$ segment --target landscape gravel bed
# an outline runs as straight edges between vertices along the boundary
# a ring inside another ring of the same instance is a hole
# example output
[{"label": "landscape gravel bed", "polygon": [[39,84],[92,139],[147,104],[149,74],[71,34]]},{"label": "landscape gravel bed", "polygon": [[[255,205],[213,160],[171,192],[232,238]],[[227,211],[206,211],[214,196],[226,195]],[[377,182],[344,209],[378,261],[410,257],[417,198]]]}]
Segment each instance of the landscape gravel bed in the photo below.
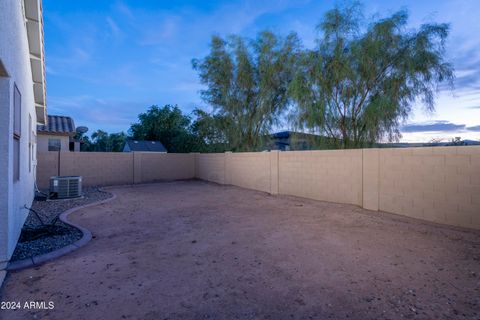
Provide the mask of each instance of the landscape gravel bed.
[{"label": "landscape gravel bed", "polygon": [[32,230],[37,230],[43,225],[31,210],[23,227],[21,236],[13,255],[11,261],[16,261],[43,254],[59,249],[73,243],[82,237],[82,232],[74,227],[64,223],[58,219],[55,223],[55,220],[60,214],[72,208],[103,200],[112,197],[110,193],[101,190],[97,188],[83,188],[83,198],[61,200],[41,201],[35,200],[32,204],[32,209],[36,211],[44,223],[48,225],[54,223],[54,226],[49,228],[55,233],[38,237],[33,237],[29,240]]}]

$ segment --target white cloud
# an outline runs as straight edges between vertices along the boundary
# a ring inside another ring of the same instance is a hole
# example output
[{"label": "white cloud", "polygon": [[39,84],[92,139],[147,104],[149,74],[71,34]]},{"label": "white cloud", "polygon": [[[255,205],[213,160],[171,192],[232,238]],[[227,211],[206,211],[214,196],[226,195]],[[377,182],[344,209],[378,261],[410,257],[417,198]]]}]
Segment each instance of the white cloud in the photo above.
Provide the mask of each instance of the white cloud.
[{"label": "white cloud", "polygon": [[106,21],[110,29],[112,35],[115,39],[119,39],[123,38],[123,33],[117,24],[112,18],[108,16],[106,19]]}]

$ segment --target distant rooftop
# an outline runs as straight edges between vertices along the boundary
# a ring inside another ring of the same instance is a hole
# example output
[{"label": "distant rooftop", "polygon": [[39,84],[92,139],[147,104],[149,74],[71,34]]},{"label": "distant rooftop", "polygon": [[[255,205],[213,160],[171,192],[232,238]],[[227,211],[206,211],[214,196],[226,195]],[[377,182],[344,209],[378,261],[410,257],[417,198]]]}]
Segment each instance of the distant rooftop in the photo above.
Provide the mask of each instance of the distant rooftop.
[{"label": "distant rooftop", "polygon": [[289,130],[286,131],[282,131],[271,134],[270,135],[271,138],[278,139],[287,139],[291,137],[291,136],[310,137],[322,137],[319,135],[308,133],[292,131],[287,131]]},{"label": "distant rooftop", "polygon": [[125,146],[124,151],[134,151],[155,152],[167,152],[166,148],[163,145],[160,141],[135,140],[127,140]]},{"label": "distant rooftop", "polygon": [[75,133],[75,126],[74,122],[72,118],[67,116],[48,115],[48,121],[46,125],[38,125],[36,130],[40,133],[65,134],[71,134]]}]

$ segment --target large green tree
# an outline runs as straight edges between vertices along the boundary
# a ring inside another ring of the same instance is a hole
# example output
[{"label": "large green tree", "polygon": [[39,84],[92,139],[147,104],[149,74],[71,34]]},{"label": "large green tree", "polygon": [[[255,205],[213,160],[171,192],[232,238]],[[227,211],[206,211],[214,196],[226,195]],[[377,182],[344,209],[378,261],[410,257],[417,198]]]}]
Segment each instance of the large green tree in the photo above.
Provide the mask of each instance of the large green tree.
[{"label": "large green tree", "polygon": [[231,149],[228,138],[228,129],[231,125],[231,121],[227,117],[217,114],[212,114],[197,108],[193,112],[196,118],[191,127],[192,129],[192,133],[200,140],[198,152],[223,152]]},{"label": "large green tree", "polygon": [[209,55],[202,59],[192,61],[193,67],[198,71],[202,85],[206,85],[206,89],[201,91],[202,98],[214,108],[214,114],[229,120],[225,133],[229,144],[232,150],[255,150],[260,146],[262,135],[266,134],[279,118],[279,114],[287,108],[289,101],[288,88],[294,73],[294,63],[298,50],[298,38],[294,33],[284,38],[279,37],[270,32],[261,32],[255,40],[248,40],[238,36],[231,36],[225,39],[218,36],[213,36]]},{"label": "large green tree", "polygon": [[439,84],[445,81],[451,84],[454,76],[452,65],[445,60],[445,44],[449,31],[449,25],[433,23],[422,24],[417,30],[408,28],[408,11],[400,11],[386,18],[375,20],[369,23],[363,23],[361,7],[356,2],[353,5],[338,7],[326,13],[318,28],[320,36],[317,48],[303,52],[297,66],[297,73],[290,88],[297,105],[296,120],[300,126],[319,132],[337,140],[341,147],[358,147],[370,144],[386,138],[390,141],[400,138],[399,126],[409,115],[415,102],[421,100],[428,110],[434,110],[434,96]]},{"label": "large green tree", "polygon": [[160,107],[153,105],[145,113],[141,113],[138,117],[138,122],[130,126],[129,133],[133,139],[144,140],[151,140],[160,141],[166,148],[168,152],[180,152],[178,153],[198,151],[199,147],[199,140],[196,136],[192,134],[190,126],[191,122],[191,118],[183,114],[178,106],[167,105]]},{"label": "large green tree", "polygon": [[114,133],[110,134],[102,130],[97,130],[91,134],[91,139],[88,139],[88,137],[83,137],[82,146],[82,151],[109,152],[122,152],[127,136],[124,132]]}]

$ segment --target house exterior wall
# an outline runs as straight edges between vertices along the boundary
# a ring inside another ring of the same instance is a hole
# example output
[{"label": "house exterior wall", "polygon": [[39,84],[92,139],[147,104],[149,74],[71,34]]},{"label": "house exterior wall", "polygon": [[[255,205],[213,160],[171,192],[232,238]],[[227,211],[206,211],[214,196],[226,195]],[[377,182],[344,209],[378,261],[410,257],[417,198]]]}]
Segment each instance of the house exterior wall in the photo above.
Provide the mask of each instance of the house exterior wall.
[{"label": "house exterior wall", "polygon": [[61,145],[61,152],[69,152],[69,143],[70,139],[68,135],[60,135],[48,134],[38,133],[37,138],[37,148],[38,152],[48,152],[48,143],[49,139],[60,139]]},{"label": "house exterior wall", "polygon": [[[0,270],[5,267],[14,250],[24,222],[29,212],[23,206],[30,206],[34,196],[35,157],[29,162],[29,139],[30,135],[29,116],[31,120],[33,136],[33,157],[35,153],[34,137],[36,133],[36,126],[37,120],[36,116],[29,48],[23,6],[23,1],[0,1],[0,62],[7,73],[0,74]],[[21,96],[21,126],[20,149],[20,179],[14,182],[13,175],[13,96],[14,84],[19,89]]]}]

